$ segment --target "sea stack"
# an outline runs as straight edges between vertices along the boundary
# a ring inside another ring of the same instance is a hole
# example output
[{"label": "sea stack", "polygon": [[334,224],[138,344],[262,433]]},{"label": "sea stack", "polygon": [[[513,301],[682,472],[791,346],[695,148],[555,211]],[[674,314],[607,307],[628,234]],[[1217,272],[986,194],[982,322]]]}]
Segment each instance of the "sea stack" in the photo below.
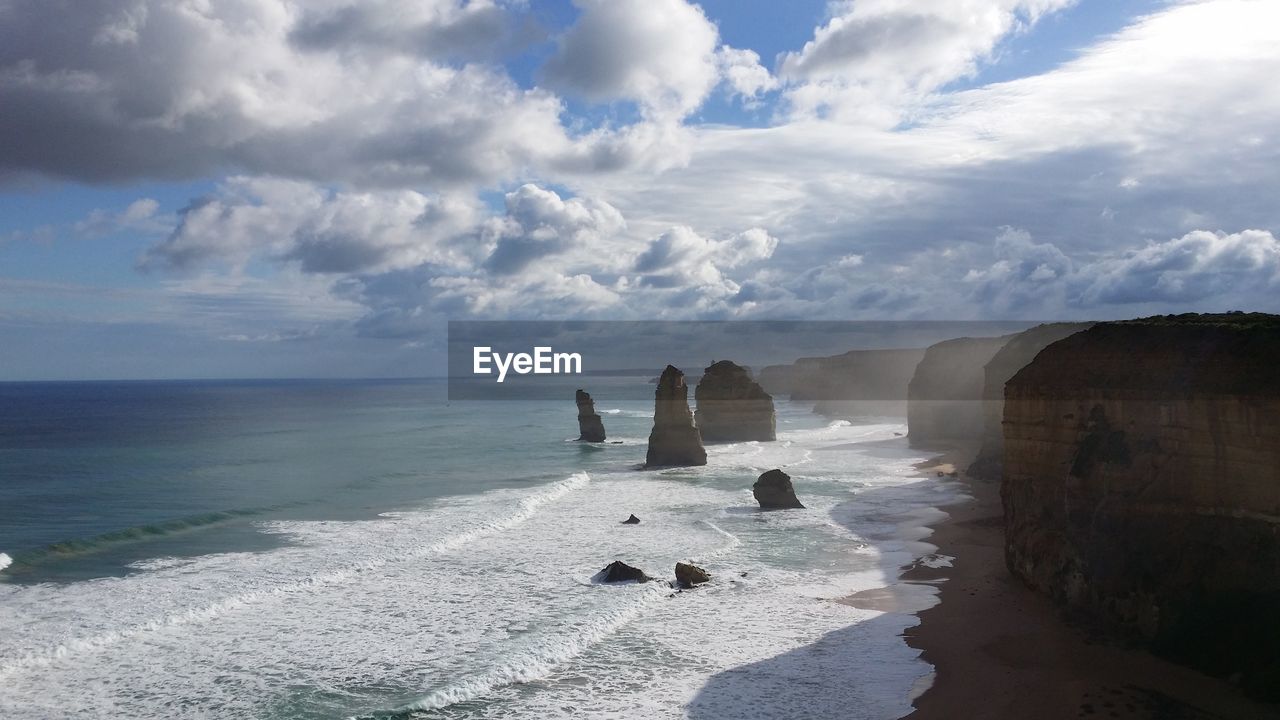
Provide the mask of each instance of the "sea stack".
[{"label": "sea stack", "polygon": [[578,389],[575,396],[578,412],[578,421],[580,432],[579,441],[592,442],[604,442],[606,438],[605,430],[600,416],[594,411],[594,403],[590,395],[582,389]]},{"label": "sea stack", "polygon": [[1006,524],[1006,558],[1011,571],[1035,589],[1133,636],[1146,638],[1156,652],[1218,676],[1236,676],[1245,690],[1280,701],[1280,552],[1280,316],[1255,314],[1167,316],[1099,324],[1048,345],[1005,385],[1002,497]]},{"label": "sea stack", "polygon": [[790,476],[779,469],[772,469],[759,476],[752,489],[753,495],[762,509],[801,509],[805,507],[797,498]]},{"label": "sea stack", "polygon": [[675,568],[676,585],[680,588],[687,589],[691,588],[696,585],[710,582],[711,577],[704,569],[689,563],[681,562],[677,562]]},{"label": "sea stack", "polygon": [[688,405],[688,391],[683,372],[669,364],[659,378],[655,393],[655,405],[654,426],[649,437],[646,461],[646,467],[667,466],[698,466],[707,464],[707,457],[698,428],[694,426],[693,417]]},{"label": "sea stack", "polygon": [[707,367],[695,390],[696,406],[696,425],[704,442],[771,441],[776,440],[776,418],[772,396],[753,380],[747,369],[725,359]]}]

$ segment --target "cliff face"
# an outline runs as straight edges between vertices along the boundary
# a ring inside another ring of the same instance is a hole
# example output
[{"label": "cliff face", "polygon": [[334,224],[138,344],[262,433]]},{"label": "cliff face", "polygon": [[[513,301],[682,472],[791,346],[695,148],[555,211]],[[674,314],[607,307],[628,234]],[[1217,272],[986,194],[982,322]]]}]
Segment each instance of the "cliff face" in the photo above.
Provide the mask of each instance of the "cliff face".
[{"label": "cliff face", "polygon": [[924,356],[924,349],[890,349],[886,350],[858,350],[827,357],[802,358],[790,365],[764,367],[760,374],[760,383],[768,391],[775,394],[788,394],[791,400],[816,402],[815,411],[825,415],[884,414],[900,414],[904,411],[908,384],[916,366]]},{"label": "cliff face", "polygon": [[728,361],[719,361],[706,368],[695,390],[697,406],[695,417],[697,428],[704,442],[761,441],[775,441],[776,418],[772,397],[752,379],[747,369]]},{"label": "cliff face", "polygon": [[655,407],[654,426],[649,437],[646,460],[646,466],[682,466],[705,465],[707,456],[698,429],[694,426],[693,417],[688,405],[688,389],[682,372],[669,364],[659,378],[655,392]]},{"label": "cliff face", "polygon": [[605,430],[601,418],[594,410],[594,403],[590,395],[581,389],[577,389],[575,399],[578,411],[578,420],[580,432],[579,440],[589,442],[604,442],[606,438]]},{"label": "cliff face", "polygon": [[981,439],[985,406],[991,404],[984,401],[985,367],[993,357],[1013,336],[1008,335],[998,337],[953,339],[938,343],[927,348],[908,385],[908,439],[912,446],[947,444],[977,444]]},{"label": "cliff face", "polygon": [[1239,674],[1245,687],[1280,700],[1280,498],[1280,317],[1251,315],[1155,317],[1144,321],[1100,324],[1049,345],[1005,385],[1003,499],[1006,523],[1006,555],[1010,570],[1038,590],[1150,641],[1158,652],[1218,675]]},{"label": "cliff face", "polygon": [[980,450],[968,471],[970,475],[996,480],[1001,474],[1001,461],[1003,450],[1003,425],[1004,385],[1021,369],[1031,363],[1038,353],[1051,343],[1091,327],[1093,323],[1052,323],[1038,326],[1012,336],[995,354],[983,369],[984,380],[982,398],[983,424]]}]

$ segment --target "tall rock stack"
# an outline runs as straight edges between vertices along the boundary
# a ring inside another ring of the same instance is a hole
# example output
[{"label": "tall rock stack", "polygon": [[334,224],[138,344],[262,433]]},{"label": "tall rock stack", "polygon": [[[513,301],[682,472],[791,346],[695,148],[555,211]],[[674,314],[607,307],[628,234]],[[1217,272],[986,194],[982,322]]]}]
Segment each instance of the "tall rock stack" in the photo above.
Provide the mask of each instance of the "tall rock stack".
[{"label": "tall rock stack", "polygon": [[1280,523],[1280,315],[1230,314],[1156,317],[1138,321],[1099,324],[1049,345],[1005,385],[1003,499],[1006,525],[1006,557],[1010,570],[1034,589],[1151,642],[1155,651],[1219,676],[1237,675],[1246,689],[1280,701]]},{"label": "tall rock stack", "polygon": [[695,416],[697,428],[704,442],[771,441],[776,440],[776,416],[772,397],[752,379],[748,369],[726,360],[717,362],[706,368],[695,390],[697,407]]},{"label": "tall rock stack", "polygon": [[1054,342],[1091,327],[1093,323],[1050,323],[1031,328],[1012,337],[991,359],[984,367],[984,384],[982,400],[983,422],[981,446],[976,457],[967,472],[971,475],[987,479],[998,479],[1001,474],[1003,446],[1003,431],[1002,427],[1005,384],[1021,369],[1031,363],[1039,352]]},{"label": "tall rock stack", "polygon": [[998,337],[962,338],[944,341],[929,347],[914,372],[907,389],[908,440],[913,447],[943,445],[977,446],[983,433],[985,366],[1013,336],[1007,335]]},{"label": "tall rock stack", "polygon": [[606,438],[605,430],[600,416],[595,412],[594,403],[590,395],[581,389],[577,389],[575,397],[578,413],[578,421],[580,432],[578,440],[589,442],[604,442]]},{"label": "tall rock stack", "polygon": [[688,405],[688,388],[684,380],[684,373],[669,364],[659,378],[655,393],[655,405],[654,426],[649,438],[646,466],[684,466],[705,465],[707,457],[698,428],[694,426],[693,417]]}]

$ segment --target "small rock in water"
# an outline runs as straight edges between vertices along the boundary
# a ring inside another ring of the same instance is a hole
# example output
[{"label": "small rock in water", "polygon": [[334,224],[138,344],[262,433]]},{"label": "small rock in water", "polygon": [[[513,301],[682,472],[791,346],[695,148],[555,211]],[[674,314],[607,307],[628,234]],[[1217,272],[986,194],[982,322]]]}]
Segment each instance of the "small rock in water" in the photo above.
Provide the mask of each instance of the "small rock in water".
[{"label": "small rock in water", "polygon": [[774,469],[761,474],[753,487],[753,494],[762,509],[801,509],[805,507],[797,498],[789,475],[779,469]]},{"label": "small rock in water", "polygon": [[628,565],[620,561],[614,561],[603,569],[592,578],[595,581],[605,583],[613,583],[634,581],[643,583],[651,580],[642,570]]},{"label": "small rock in water", "polygon": [[633,514],[632,514],[625,520],[620,524],[638,524],[641,522],[640,519]]},{"label": "small rock in water", "polygon": [[676,583],[679,588],[690,588],[696,585],[709,582],[711,577],[705,570],[689,563],[677,562],[675,568]]}]

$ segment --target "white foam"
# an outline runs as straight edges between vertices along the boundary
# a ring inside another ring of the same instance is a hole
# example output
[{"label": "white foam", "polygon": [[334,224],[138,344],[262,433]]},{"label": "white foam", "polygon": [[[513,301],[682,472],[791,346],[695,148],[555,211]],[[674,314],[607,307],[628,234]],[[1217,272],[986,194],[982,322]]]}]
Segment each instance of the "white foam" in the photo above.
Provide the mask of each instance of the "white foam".
[{"label": "white foam", "polygon": [[7,553],[0,552],[0,572],[12,564],[12,559]]}]

